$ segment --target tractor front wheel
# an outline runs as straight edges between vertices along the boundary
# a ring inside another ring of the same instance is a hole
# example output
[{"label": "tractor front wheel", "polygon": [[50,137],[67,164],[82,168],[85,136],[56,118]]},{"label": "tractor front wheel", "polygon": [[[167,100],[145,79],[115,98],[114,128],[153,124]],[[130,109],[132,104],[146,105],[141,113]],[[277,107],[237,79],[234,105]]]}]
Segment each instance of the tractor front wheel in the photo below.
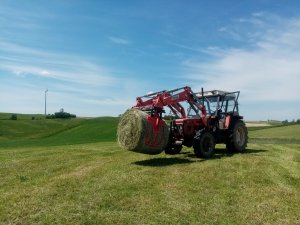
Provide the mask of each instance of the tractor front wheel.
[{"label": "tractor front wheel", "polygon": [[212,133],[206,131],[204,132],[199,131],[199,133],[197,133],[194,139],[194,145],[193,143],[194,152],[197,157],[207,158],[211,158],[213,156],[215,149],[215,139]]},{"label": "tractor front wheel", "polygon": [[170,145],[172,146],[167,146],[165,150],[165,153],[168,154],[172,155],[179,154],[182,149],[182,145]]}]

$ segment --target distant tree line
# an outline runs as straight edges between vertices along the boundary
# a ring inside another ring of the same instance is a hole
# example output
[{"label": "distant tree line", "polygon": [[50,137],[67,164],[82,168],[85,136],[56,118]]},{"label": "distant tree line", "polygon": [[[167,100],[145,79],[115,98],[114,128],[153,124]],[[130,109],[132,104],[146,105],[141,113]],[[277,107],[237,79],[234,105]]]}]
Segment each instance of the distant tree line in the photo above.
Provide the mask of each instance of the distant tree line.
[{"label": "distant tree line", "polygon": [[46,119],[65,119],[76,118],[76,115],[75,114],[71,114],[63,111],[65,110],[63,109],[62,109],[58,112],[53,113],[55,114],[48,114],[46,117]]},{"label": "distant tree line", "polygon": [[[71,114],[63,111],[65,110],[63,109],[62,109],[58,112],[53,113],[55,114],[50,114],[46,115],[46,119],[58,119],[56,118],[63,119],[76,118],[76,116],[75,114]],[[20,115],[15,114],[11,114],[7,116],[9,117],[4,119],[15,120],[19,120],[17,119],[23,120],[27,120],[31,118],[31,120],[39,120],[44,119],[44,117],[40,115],[32,116],[31,115],[27,116],[21,115],[19,119],[18,116]],[[29,117],[30,116],[32,117]]]},{"label": "distant tree line", "polygon": [[300,123],[300,119],[294,120],[296,119],[294,119],[290,121],[286,120],[282,121],[282,124],[299,124]]}]

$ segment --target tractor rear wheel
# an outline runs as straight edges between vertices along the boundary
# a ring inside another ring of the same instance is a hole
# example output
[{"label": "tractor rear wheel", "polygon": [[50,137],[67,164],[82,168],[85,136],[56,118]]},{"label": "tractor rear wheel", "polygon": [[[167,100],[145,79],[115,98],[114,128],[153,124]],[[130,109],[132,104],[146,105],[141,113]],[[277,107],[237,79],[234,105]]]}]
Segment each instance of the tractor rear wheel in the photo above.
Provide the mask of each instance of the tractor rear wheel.
[{"label": "tractor rear wheel", "polygon": [[215,139],[212,133],[210,132],[205,131],[203,132],[199,131],[196,135],[194,139],[194,145],[193,143],[194,152],[197,157],[207,158],[211,158],[213,156],[215,149]]},{"label": "tractor rear wheel", "polygon": [[245,152],[247,146],[248,138],[248,132],[246,127],[243,121],[239,120],[235,120],[237,121],[233,121],[233,123],[229,131],[229,136],[228,140],[226,144],[226,147],[228,151],[241,152],[239,153]]}]

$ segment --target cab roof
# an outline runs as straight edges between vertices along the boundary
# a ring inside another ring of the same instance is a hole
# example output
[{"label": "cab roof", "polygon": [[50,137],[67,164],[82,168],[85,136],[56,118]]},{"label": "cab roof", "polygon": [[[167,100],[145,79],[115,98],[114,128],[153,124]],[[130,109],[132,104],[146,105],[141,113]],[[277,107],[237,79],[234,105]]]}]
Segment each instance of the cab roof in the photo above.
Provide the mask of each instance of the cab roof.
[{"label": "cab roof", "polygon": [[[219,90],[213,90],[211,91],[207,91],[203,92],[204,96],[207,97],[213,96],[224,95],[231,93],[232,92],[228,92]],[[201,92],[197,92],[199,93],[196,93],[197,98],[198,97],[202,97],[202,93]]]}]

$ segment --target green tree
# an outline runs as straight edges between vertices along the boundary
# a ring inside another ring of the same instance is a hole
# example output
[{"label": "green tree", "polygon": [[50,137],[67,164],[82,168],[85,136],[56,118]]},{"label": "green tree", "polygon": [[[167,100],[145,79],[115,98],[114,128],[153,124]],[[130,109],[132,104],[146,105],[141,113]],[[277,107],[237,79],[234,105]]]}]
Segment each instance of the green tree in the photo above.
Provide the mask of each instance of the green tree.
[{"label": "green tree", "polygon": [[17,115],[16,114],[12,114],[11,116],[11,120],[17,120]]}]

